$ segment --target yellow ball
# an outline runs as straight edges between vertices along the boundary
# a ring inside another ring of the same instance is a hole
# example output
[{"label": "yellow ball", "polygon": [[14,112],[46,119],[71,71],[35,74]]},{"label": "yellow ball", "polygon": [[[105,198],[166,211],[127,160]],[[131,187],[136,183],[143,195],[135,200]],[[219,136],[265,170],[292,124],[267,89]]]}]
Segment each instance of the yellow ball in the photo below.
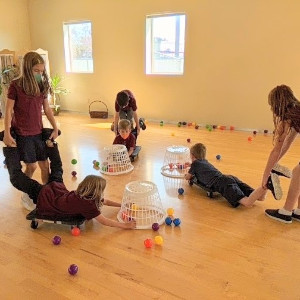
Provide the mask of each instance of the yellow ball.
[{"label": "yellow ball", "polygon": [[133,204],[132,203],[131,208],[133,211],[137,211],[138,209],[138,205],[137,204]]},{"label": "yellow ball", "polygon": [[175,136],[175,132],[174,134],[172,131],[171,136]]},{"label": "yellow ball", "polygon": [[163,238],[160,236],[155,236],[155,238],[154,239],[156,244],[158,245],[162,245],[163,243]]},{"label": "yellow ball", "polygon": [[167,209],[167,213],[169,216],[173,216],[174,214],[174,209],[173,208],[169,208]]}]

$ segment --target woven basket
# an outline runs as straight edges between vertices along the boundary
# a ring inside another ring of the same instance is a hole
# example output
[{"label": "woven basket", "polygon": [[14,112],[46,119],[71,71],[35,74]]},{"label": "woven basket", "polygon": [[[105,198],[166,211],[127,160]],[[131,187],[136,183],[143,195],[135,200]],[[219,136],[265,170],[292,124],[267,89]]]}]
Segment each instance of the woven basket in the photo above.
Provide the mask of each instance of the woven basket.
[{"label": "woven basket", "polygon": [[[90,103],[89,108],[89,113],[91,118],[99,118],[104,119],[108,118],[108,110],[107,106],[104,102],[100,101],[94,101]],[[91,109],[91,105],[96,102],[100,102],[101,103],[105,106],[106,110],[107,111],[92,111]]]}]

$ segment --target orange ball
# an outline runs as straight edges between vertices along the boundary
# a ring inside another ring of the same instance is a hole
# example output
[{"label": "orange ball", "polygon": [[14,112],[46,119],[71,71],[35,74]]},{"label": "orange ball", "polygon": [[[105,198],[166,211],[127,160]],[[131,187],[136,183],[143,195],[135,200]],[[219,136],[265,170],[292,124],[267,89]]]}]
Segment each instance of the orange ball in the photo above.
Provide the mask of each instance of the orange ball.
[{"label": "orange ball", "polygon": [[148,239],[150,238],[144,240],[144,246],[147,248],[152,248],[153,244],[153,243],[152,239]]},{"label": "orange ball", "polygon": [[73,236],[79,236],[80,234],[80,229],[77,227],[73,227],[75,228],[72,228],[71,232]]},{"label": "orange ball", "polygon": [[248,140],[250,143],[253,139],[253,137],[249,136],[248,139]]}]

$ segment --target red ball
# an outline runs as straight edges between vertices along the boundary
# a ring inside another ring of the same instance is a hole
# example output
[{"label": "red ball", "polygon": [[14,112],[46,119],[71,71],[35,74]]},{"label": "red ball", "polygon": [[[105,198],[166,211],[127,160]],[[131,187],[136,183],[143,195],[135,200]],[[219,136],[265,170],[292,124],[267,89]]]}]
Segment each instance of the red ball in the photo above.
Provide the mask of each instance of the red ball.
[{"label": "red ball", "polygon": [[80,229],[77,227],[73,227],[75,228],[72,228],[71,232],[73,236],[79,236],[80,234]]},{"label": "red ball", "polygon": [[145,241],[144,239],[144,244],[146,248],[151,248],[153,246],[153,242],[152,239],[146,239]]},{"label": "red ball", "polygon": [[76,171],[72,171],[71,175],[74,177],[76,177],[77,173]]},{"label": "red ball", "polygon": [[188,137],[187,142],[190,143],[191,141],[190,137],[189,139]]},{"label": "red ball", "polygon": [[250,143],[253,139],[253,137],[249,136],[248,139],[248,140]]}]

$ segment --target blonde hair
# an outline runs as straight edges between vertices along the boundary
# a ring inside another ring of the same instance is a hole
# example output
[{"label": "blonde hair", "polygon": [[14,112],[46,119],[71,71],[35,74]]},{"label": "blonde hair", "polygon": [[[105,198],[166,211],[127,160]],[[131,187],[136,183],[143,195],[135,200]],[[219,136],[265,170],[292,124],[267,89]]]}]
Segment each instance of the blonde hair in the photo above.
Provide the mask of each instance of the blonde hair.
[{"label": "blonde hair", "polygon": [[205,145],[201,143],[196,143],[198,144],[194,144],[190,149],[190,153],[197,159],[198,159],[202,160],[205,159],[206,155],[206,149]]},{"label": "blonde hair", "polygon": [[285,85],[280,85],[271,90],[268,96],[268,102],[271,107],[273,114],[273,120],[275,129],[274,132],[273,140],[281,136],[284,130],[284,126],[278,126],[283,122],[287,122],[290,127],[288,131],[289,133],[293,127],[297,132],[300,132],[300,103],[295,97],[291,88]]},{"label": "blonde hair", "polygon": [[123,119],[119,121],[118,126],[119,130],[122,130],[131,129],[131,123],[130,121],[126,119]]},{"label": "blonde hair", "polygon": [[100,176],[94,175],[89,175],[84,178],[84,179],[78,186],[76,192],[77,195],[86,200],[94,200],[98,209],[103,205],[102,201],[101,201],[103,197],[103,193],[106,186],[106,180]]},{"label": "blonde hair", "polygon": [[39,85],[35,78],[32,69],[35,65],[40,64],[45,64],[45,62],[41,55],[35,52],[27,52],[23,58],[22,67],[22,73],[21,77],[17,81],[18,85],[24,90],[25,94],[33,96],[39,96],[41,93],[46,96],[50,93],[52,93],[52,91],[46,69],[44,69],[42,76],[42,81]]}]

